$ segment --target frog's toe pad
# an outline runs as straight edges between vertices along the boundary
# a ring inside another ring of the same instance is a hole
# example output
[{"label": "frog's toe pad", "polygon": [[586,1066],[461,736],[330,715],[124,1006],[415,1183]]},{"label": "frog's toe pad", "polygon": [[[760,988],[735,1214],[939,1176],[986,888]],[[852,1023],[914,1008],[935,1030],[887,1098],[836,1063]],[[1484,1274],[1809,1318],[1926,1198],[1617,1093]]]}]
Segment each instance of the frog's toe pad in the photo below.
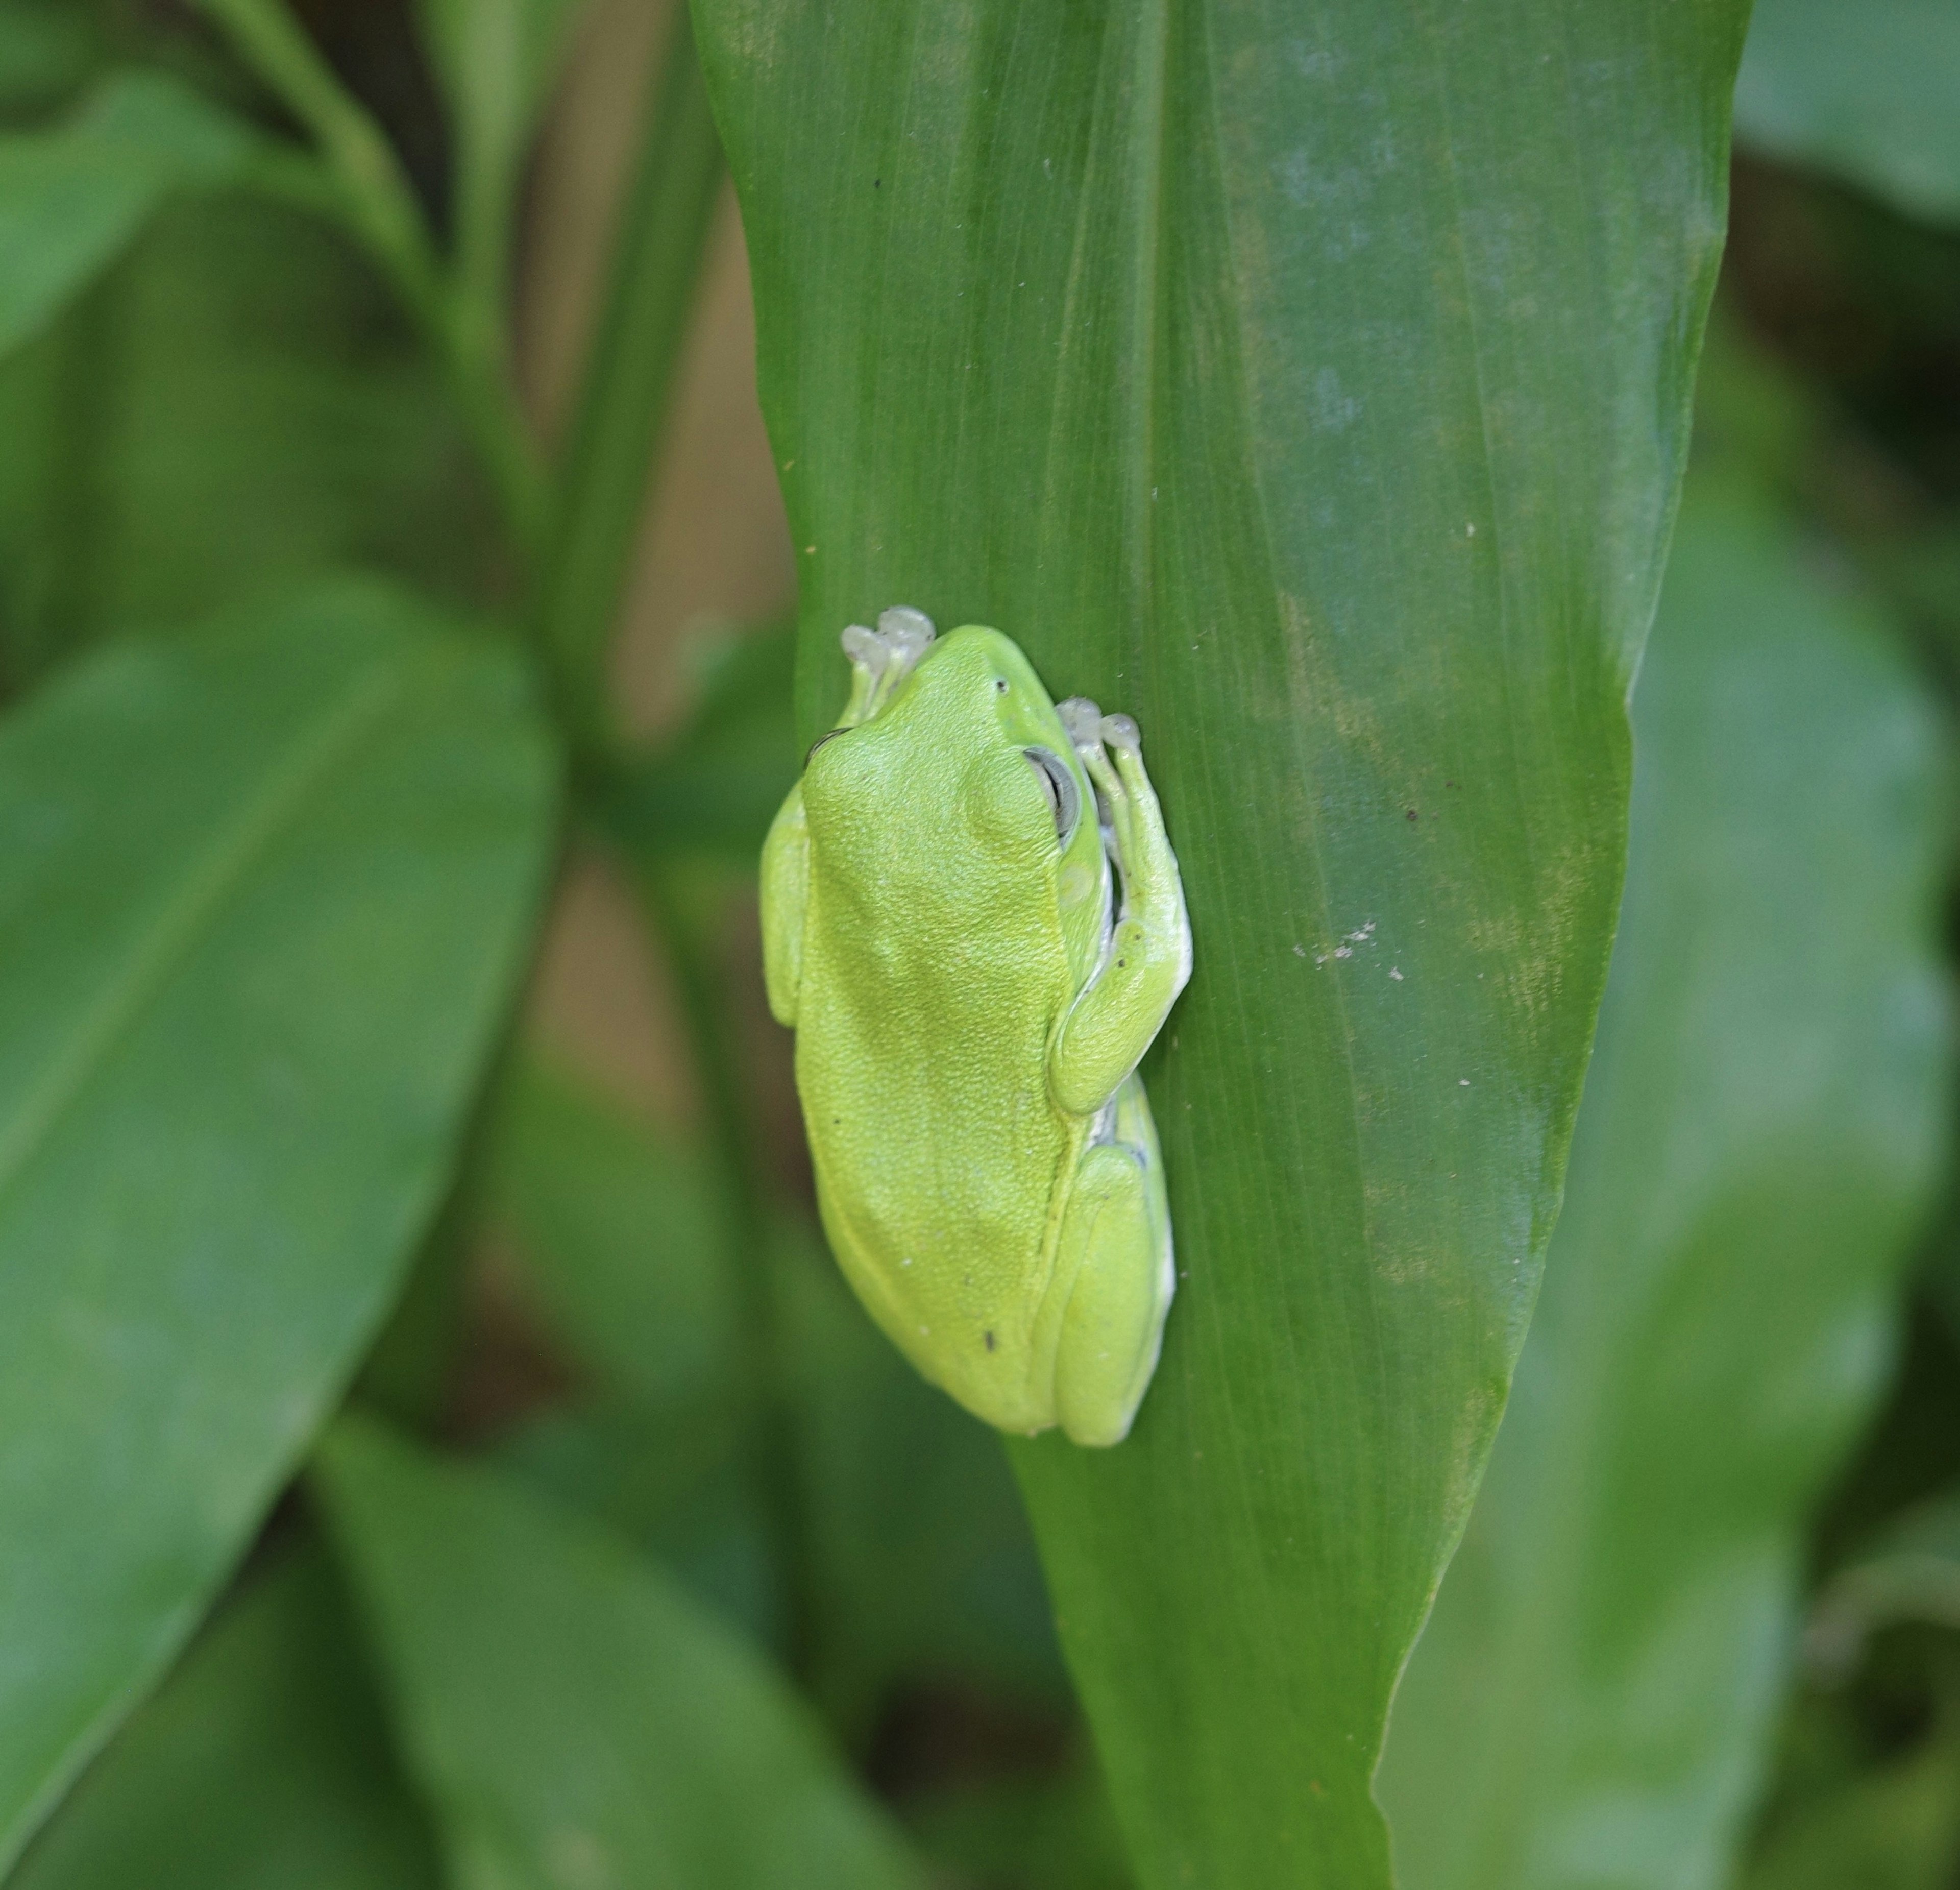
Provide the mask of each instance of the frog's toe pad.
[{"label": "frog's toe pad", "polygon": [[882,611],[878,620],[878,633],[897,659],[908,668],[917,661],[935,638],[936,630],[931,619],[913,607],[893,606]]},{"label": "frog's toe pad", "polygon": [[889,647],[883,638],[867,626],[854,624],[847,626],[840,635],[840,644],[847,658],[854,665],[868,670],[874,677],[882,673],[889,656]]},{"label": "frog's toe pad", "polygon": [[1127,715],[1113,714],[1101,718],[1100,733],[1102,741],[1117,751],[1134,756],[1141,752],[1141,738],[1140,729],[1134,719]]},{"label": "frog's toe pad", "polygon": [[1093,753],[1100,745],[1104,719],[1098,705],[1087,697],[1077,696],[1067,699],[1056,705],[1057,712],[1071,743],[1080,754]]}]

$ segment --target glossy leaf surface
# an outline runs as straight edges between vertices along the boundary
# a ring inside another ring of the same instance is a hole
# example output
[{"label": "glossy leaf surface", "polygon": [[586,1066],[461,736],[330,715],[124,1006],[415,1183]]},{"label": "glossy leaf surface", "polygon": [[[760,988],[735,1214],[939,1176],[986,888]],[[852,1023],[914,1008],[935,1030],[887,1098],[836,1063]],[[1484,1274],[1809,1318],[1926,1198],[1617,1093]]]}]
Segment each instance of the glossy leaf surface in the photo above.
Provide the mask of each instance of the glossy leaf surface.
[{"label": "glossy leaf surface", "polygon": [[432,1836],[393,1764],[385,1723],[335,1574],[315,1545],[256,1580],[196,1641],[154,1698],[144,1705],[97,1759],[8,1881],[12,1890],[438,1890],[440,1880]]},{"label": "glossy leaf surface", "polygon": [[488,640],[458,635],[396,592],[352,584],[181,642],[110,649],[27,702],[0,734],[0,1852],[8,1852],[184,1639],[351,1372],[439,1198],[472,1086],[521,964],[550,838],[554,766],[515,661]]},{"label": "glossy leaf surface", "polygon": [[54,130],[0,136],[0,353],[27,339],[126,244],[144,222],[176,189],[228,182],[244,172],[259,142],[254,131],[180,82],[161,74],[128,73],[108,79],[70,123]]},{"label": "glossy leaf surface", "polygon": [[405,1751],[444,1826],[456,1890],[569,1890],[585,1884],[715,1885],[715,1890],[773,1890],[790,1882],[814,1890],[896,1890],[918,1882],[900,1843],[826,1751],[800,1704],[760,1658],[619,1539],[492,1469],[443,1463],[368,1423],[342,1420],[324,1443],[315,1474],[333,1532],[388,1668]]},{"label": "glossy leaf surface", "polygon": [[1960,85],[1960,12],[1942,0],[1757,0],[1736,91],[1736,137],[1765,155],[1816,167],[1869,190],[1909,214],[1949,223],[1960,218],[1960,120],[1952,107]]},{"label": "glossy leaf surface", "polygon": [[1002,0],[696,0],[697,33],[743,207],[756,279],[761,384],[801,574],[800,736],[827,728],[845,696],[838,631],[896,602],[1012,633],[1050,687],[1138,716],[1182,863],[1196,941],[1196,975],[1145,1072],[1163,1136],[1182,1280],[1157,1377],[1131,1441],[1103,1455],[1044,1442],[1020,1456],[1068,1653],[1146,1882],[1380,1886],[1389,1866],[1369,1783],[1390,1690],[1474,1491],[1532,1300],[1602,980],[1620,879],[1628,763],[1624,697],[1656,590],[1695,349],[1722,227],[1729,97],[1744,8],[1720,0],[1464,8],[1373,0],[1029,7]]},{"label": "glossy leaf surface", "polygon": [[1947,1023],[1933,912],[1943,843],[1943,735],[1895,637],[1764,501],[1714,480],[1691,490],[1634,708],[1638,755],[1626,907],[1545,1286],[1481,1495],[1398,1696],[1382,1778],[1404,1890],[1713,1890],[1723,1882],[1762,1770],[1793,1640],[1806,1514],[1883,1387],[1889,1363],[1896,1280],[1935,1174],[1943,1126]]}]

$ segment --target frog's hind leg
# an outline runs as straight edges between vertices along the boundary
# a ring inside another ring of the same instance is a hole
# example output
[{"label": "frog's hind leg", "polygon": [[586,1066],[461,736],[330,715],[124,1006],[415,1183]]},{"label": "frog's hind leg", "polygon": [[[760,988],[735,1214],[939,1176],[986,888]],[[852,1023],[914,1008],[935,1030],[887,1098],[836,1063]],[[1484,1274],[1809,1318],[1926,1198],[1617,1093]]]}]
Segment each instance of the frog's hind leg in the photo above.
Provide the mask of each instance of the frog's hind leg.
[{"label": "frog's hind leg", "polygon": [[1059,1235],[1058,1276],[1074,1280],[1061,1324],[1055,1369],[1056,1414],[1068,1436],[1079,1445],[1112,1445],[1125,1437],[1156,1366],[1175,1279],[1169,1222],[1156,1133],[1140,1080],[1133,1074],[1123,1085],[1112,1106],[1111,1139],[1093,1142],[1083,1152]]}]

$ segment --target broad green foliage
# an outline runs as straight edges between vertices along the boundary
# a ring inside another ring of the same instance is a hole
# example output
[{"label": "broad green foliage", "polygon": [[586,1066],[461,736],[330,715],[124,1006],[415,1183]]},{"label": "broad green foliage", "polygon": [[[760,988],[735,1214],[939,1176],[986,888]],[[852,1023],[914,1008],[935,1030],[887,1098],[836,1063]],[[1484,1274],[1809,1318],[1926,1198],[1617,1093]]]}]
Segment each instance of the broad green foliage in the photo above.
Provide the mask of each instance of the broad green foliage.
[{"label": "broad green foliage", "polygon": [[17,710],[0,736],[0,1538],[33,1547],[0,1568],[0,1853],[8,1853],[186,1636],[331,1406],[386,1308],[444,1184],[463,1109],[509,993],[537,899],[552,810],[554,764],[518,671],[504,649],[453,630],[388,590],[348,585],[178,642],[109,649]]},{"label": "broad green foliage", "polygon": [[1960,13],[1946,0],[1757,0],[1736,97],[1737,137],[1762,153],[1825,169],[1873,191],[1909,214],[1950,223],[1960,218],[1960,120],[1952,107],[1960,81]]},{"label": "broad green foliage", "polygon": [[152,212],[176,190],[233,183],[245,175],[261,149],[258,135],[197,93],[164,75],[130,72],[108,79],[69,122],[54,130],[0,135],[0,354],[27,339],[81,287],[119,251]]},{"label": "broad green foliage", "polygon": [[567,1890],[587,1884],[716,1885],[718,1890],[774,1890],[791,1882],[813,1890],[894,1890],[921,1882],[900,1844],[829,1756],[805,1709],[758,1658],[618,1539],[486,1468],[447,1465],[367,1422],[345,1420],[328,1435],[314,1480],[390,1680],[405,1755],[441,1822],[456,1890]]},{"label": "broad green foliage", "polygon": [[1058,1442],[1019,1453],[1070,1657],[1147,1883],[1382,1885],[1388,1853],[1368,1785],[1391,1688],[1469,1504],[1533,1296],[1605,961],[1618,894],[1628,767],[1624,699],[1657,586],[1698,333],[1721,231],[1727,104],[1744,8],[1717,0],[1471,10],[1344,0],[1305,11],[1220,0],[1175,8],[698,0],[695,22],[755,268],[762,387],[802,575],[801,734],[827,728],[845,694],[838,630],[894,602],[1012,634],[1051,687],[1138,717],[1185,872],[1200,969],[1145,1072],[1163,1131],[1182,1277],[1160,1372],[1129,1442],[1096,1458]]},{"label": "broad green foliage", "polygon": [[1718,1890],[1761,1778],[1771,1718],[1788,1669],[1806,1514],[1884,1383],[1900,1263],[1932,1183],[1943,1127],[1947,1020],[1934,935],[1943,735],[1886,625],[1862,602],[1825,587],[1796,530],[1748,489],[1701,474],[1692,480],[1634,712],[1639,757],[1625,909],[1545,1288],[1475,1513],[1398,1694],[1382,1777],[1404,1890]]},{"label": "broad green foliage", "polygon": [[440,1881],[432,1837],[393,1767],[388,1735],[344,1599],[324,1556],[310,1545],[256,1580],[191,1646],[178,1670],[107,1747],[8,1880],[11,1890],[436,1890]]}]

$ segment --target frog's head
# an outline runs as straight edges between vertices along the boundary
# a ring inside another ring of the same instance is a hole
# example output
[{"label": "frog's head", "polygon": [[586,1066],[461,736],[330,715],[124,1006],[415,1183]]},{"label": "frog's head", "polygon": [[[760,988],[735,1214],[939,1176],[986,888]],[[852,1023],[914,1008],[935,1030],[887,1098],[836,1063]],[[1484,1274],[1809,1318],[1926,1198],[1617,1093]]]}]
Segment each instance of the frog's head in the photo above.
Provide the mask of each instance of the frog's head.
[{"label": "frog's head", "polygon": [[935,849],[962,831],[1002,870],[1019,875],[1051,868],[1066,930],[1082,932],[1081,950],[1099,951],[1109,884],[1096,795],[1077,747],[1079,732],[1058,710],[1027,658],[1012,639],[991,628],[970,624],[936,639],[931,622],[918,611],[902,607],[883,612],[875,631],[854,626],[841,639],[854,668],[854,687],[842,726],[812,748],[807,770],[819,798],[827,798],[815,777],[835,773],[841,789],[847,776],[884,805],[907,808],[906,827],[933,838]]}]

